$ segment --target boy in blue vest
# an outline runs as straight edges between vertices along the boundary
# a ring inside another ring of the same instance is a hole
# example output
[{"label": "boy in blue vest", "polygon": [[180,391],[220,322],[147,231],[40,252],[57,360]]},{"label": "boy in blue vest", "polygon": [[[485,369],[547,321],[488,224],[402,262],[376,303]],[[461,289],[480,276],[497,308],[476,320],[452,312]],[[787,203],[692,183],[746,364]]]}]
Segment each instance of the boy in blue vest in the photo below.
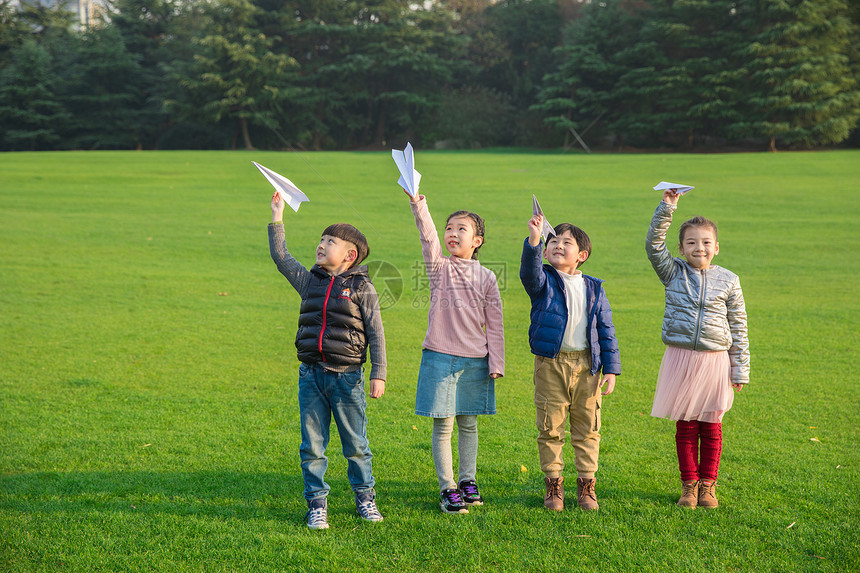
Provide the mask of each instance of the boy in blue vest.
[{"label": "boy in blue vest", "polygon": [[609,395],[614,389],[616,375],[620,374],[619,351],[609,304],[599,279],[582,274],[577,268],[590,256],[591,246],[588,234],[570,223],[559,224],[548,237],[542,254],[550,264],[542,264],[541,235],[543,216],[538,214],[529,221],[529,236],[524,243],[521,261],[520,278],[531,300],[529,343],[535,357],[534,376],[539,455],[546,488],[544,507],[559,512],[564,508],[563,450],[566,421],[570,417],[570,433],[575,455],[578,505],[585,510],[598,510],[595,488],[600,436],[602,395]]},{"label": "boy in blue vest", "polygon": [[370,396],[377,399],[384,394],[386,371],[385,341],[377,293],[368,276],[367,266],[358,266],[369,254],[366,237],[349,224],[334,224],[325,229],[316,250],[316,263],[309,271],[288,253],[282,224],[284,201],[276,192],[271,200],[272,222],[268,227],[270,253],[278,269],[302,297],[295,345],[301,362],[299,369],[299,399],[302,441],[300,453],[304,484],[304,496],[308,504],[307,524],[310,529],[327,529],[327,496],[331,487],[323,480],[329,462],[325,455],[332,415],[337,425],[344,455],[348,463],[347,475],[355,496],[357,512],[363,519],[373,522],[384,520],[376,505],[371,462],[372,456],[366,433],[367,422],[363,367],[369,347],[371,361]]}]

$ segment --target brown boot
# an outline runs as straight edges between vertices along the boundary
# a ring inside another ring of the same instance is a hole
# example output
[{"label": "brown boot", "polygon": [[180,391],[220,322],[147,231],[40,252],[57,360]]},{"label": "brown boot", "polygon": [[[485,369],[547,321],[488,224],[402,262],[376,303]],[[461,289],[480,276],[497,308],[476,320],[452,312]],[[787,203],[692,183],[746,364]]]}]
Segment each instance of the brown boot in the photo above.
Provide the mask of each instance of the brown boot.
[{"label": "brown boot", "polygon": [[595,510],[600,509],[596,498],[595,489],[596,479],[594,478],[589,479],[583,478],[577,478],[577,496],[579,506],[584,510]]},{"label": "brown boot", "polygon": [[545,477],[546,494],[544,500],[544,505],[547,509],[555,511],[562,511],[564,507],[564,491],[563,484],[564,478],[562,477],[553,478],[549,477]]},{"label": "brown boot", "polygon": [[682,507],[695,508],[697,505],[699,493],[699,486],[700,482],[697,480],[681,482],[683,487],[682,495],[677,503],[677,506]]},{"label": "brown boot", "polygon": [[698,498],[697,502],[699,507],[714,508],[718,507],[718,501],[715,495],[715,489],[716,481],[709,481],[701,480],[698,493]]}]

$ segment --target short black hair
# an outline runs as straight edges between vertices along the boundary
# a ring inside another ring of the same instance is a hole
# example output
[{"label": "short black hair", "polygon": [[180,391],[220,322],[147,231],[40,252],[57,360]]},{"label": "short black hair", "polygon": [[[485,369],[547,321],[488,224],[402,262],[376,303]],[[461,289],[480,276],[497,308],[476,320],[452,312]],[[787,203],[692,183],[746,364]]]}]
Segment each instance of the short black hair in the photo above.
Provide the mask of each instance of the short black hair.
[{"label": "short black hair", "polygon": [[356,259],[350,267],[351,268],[361,263],[369,254],[369,247],[365,235],[352,225],[344,223],[339,223],[328,226],[321,235],[328,235],[346,241],[350,242],[355,245],[357,251],[357,255]]},{"label": "short black hair", "polygon": [[[580,228],[570,223],[562,223],[554,227],[553,234],[558,237],[564,233],[569,232],[576,242],[579,250],[587,252],[588,254],[586,261],[590,258],[592,248],[590,239],[586,232]],[[585,261],[577,265],[577,268],[582,265]]]}]

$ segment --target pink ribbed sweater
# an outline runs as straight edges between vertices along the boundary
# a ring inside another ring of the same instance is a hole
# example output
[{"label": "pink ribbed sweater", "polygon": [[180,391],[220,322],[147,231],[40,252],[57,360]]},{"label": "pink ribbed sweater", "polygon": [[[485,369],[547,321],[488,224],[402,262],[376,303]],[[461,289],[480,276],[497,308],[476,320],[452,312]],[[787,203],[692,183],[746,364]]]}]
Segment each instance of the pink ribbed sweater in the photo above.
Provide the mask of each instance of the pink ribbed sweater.
[{"label": "pink ribbed sweater", "polygon": [[422,252],[429,280],[431,292],[427,331],[422,348],[463,357],[477,358],[489,355],[489,372],[504,376],[504,330],[501,298],[495,274],[473,259],[469,260],[443,255],[442,248],[424,197],[420,196],[418,201],[411,203],[422,246]]}]

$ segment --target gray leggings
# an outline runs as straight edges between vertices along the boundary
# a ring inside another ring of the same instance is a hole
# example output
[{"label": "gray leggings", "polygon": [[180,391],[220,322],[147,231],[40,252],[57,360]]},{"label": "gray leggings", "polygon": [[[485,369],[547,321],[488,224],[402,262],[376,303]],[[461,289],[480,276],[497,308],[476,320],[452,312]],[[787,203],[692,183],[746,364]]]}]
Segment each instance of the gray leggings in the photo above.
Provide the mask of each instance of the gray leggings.
[{"label": "gray leggings", "polygon": [[[450,489],[458,486],[453,477],[453,464],[451,444],[451,438],[455,417],[434,418],[432,441],[432,452],[440,490]],[[477,415],[458,415],[456,417],[458,432],[459,481],[475,480],[478,443]]]}]

